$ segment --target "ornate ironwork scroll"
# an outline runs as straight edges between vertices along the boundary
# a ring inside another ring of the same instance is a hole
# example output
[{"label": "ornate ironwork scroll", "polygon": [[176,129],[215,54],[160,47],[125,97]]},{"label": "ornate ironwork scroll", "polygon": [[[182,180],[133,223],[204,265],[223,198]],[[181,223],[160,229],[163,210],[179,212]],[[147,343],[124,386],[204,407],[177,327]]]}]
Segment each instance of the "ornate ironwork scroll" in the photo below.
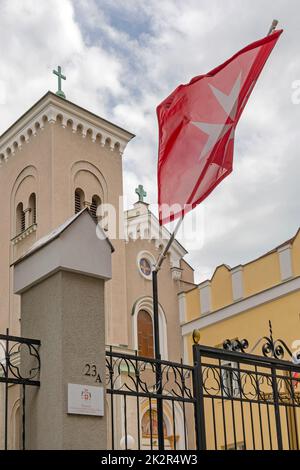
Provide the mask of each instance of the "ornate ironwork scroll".
[{"label": "ornate ironwork scroll", "polygon": [[165,361],[161,361],[161,371],[160,384],[156,379],[156,362],[154,359],[125,354],[114,353],[112,351],[107,352],[106,363],[106,383],[108,390],[138,394],[142,396],[150,396],[153,398],[161,388],[163,395],[184,400],[193,400],[191,376],[193,368],[182,363],[177,363]]},{"label": "ornate ironwork scroll", "polygon": [[39,376],[41,364],[39,352],[40,342],[41,341],[18,337],[8,335],[0,335],[0,382],[31,385],[39,385]]},{"label": "ornate ironwork scroll", "polygon": [[[269,319],[269,336],[265,336],[259,339],[248,353],[248,354],[252,354],[257,350],[258,346],[261,346],[261,352],[264,357],[273,358],[280,360],[284,360],[286,354],[294,361],[292,362],[300,363],[300,351],[298,356],[293,355],[291,351],[287,345],[283,340],[279,339],[274,340],[273,335],[273,330],[271,321]],[[248,340],[246,339],[238,340],[240,339],[234,339],[232,340],[226,339],[223,344],[223,349],[230,351],[240,352],[245,353],[249,346]]]}]

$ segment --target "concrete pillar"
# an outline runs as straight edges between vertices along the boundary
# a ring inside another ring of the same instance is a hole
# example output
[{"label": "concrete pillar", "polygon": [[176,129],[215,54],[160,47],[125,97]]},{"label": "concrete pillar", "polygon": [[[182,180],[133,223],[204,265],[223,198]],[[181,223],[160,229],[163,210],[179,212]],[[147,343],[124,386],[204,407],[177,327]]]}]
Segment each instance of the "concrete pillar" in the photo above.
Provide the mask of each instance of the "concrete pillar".
[{"label": "concrete pillar", "polygon": [[40,356],[41,360],[40,388],[26,387],[26,449],[107,449],[107,427],[105,411],[101,410],[105,402],[105,397],[101,397],[105,383],[105,328],[104,295],[105,283],[111,276],[111,245],[105,237],[101,240],[96,236],[96,225],[87,210],[74,217],[66,224],[35,244],[27,255],[15,263],[15,292],[21,294],[21,336],[36,338],[41,340]]}]

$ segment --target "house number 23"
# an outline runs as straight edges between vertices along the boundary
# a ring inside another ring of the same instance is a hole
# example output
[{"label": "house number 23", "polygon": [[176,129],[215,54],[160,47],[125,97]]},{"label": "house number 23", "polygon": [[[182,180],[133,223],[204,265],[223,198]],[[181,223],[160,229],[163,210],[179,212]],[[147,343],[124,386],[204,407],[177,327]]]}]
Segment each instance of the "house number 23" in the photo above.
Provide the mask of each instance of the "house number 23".
[{"label": "house number 23", "polygon": [[101,377],[96,365],[94,364],[86,363],[84,367],[84,374],[82,375],[86,376],[91,377],[95,379],[95,383],[102,383]]}]

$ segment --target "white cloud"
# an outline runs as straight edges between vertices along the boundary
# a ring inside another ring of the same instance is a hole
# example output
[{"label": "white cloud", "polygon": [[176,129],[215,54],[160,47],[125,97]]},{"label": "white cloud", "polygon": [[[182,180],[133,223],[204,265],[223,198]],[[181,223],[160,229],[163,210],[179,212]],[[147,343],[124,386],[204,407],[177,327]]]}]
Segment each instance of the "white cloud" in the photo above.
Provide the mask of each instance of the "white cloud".
[{"label": "white cloud", "polygon": [[4,81],[2,80],[0,80],[0,105],[4,105],[6,102],[6,96],[7,94],[6,89],[6,85]]},{"label": "white cloud", "polygon": [[2,109],[1,130],[3,130],[38,99],[49,89],[56,91],[56,80],[51,70],[59,64],[63,65],[63,70],[67,75],[67,82],[63,84],[67,96],[82,105],[90,108],[99,113],[105,113],[106,104],[110,98],[107,94],[117,96],[122,93],[120,64],[117,58],[110,54],[100,45],[87,47],[79,26],[74,17],[74,10],[72,2],[68,0],[50,0],[43,2],[36,0],[3,0],[0,24],[0,43],[6,46],[1,48],[1,59],[0,80],[6,84],[7,94],[5,105],[5,110],[9,109],[8,113]]}]

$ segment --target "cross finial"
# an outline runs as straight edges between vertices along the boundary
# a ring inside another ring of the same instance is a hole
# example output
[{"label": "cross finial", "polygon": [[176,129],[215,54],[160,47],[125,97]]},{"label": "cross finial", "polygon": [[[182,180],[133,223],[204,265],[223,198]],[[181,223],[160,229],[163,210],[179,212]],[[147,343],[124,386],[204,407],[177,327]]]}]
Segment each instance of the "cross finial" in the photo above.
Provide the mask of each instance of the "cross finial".
[{"label": "cross finial", "polygon": [[61,71],[61,66],[58,66],[58,70],[53,70],[53,74],[55,74],[58,78],[58,90],[56,93],[56,95],[60,96],[60,97],[65,99],[66,97],[63,91],[62,92],[61,79],[66,80],[66,76],[63,75]]},{"label": "cross finial", "polygon": [[144,189],[143,186],[144,185],[138,185],[138,188],[135,189],[135,193],[139,196],[139,202],[144,202],[144,197],[148,196],[147,195],[147,194]]}]

